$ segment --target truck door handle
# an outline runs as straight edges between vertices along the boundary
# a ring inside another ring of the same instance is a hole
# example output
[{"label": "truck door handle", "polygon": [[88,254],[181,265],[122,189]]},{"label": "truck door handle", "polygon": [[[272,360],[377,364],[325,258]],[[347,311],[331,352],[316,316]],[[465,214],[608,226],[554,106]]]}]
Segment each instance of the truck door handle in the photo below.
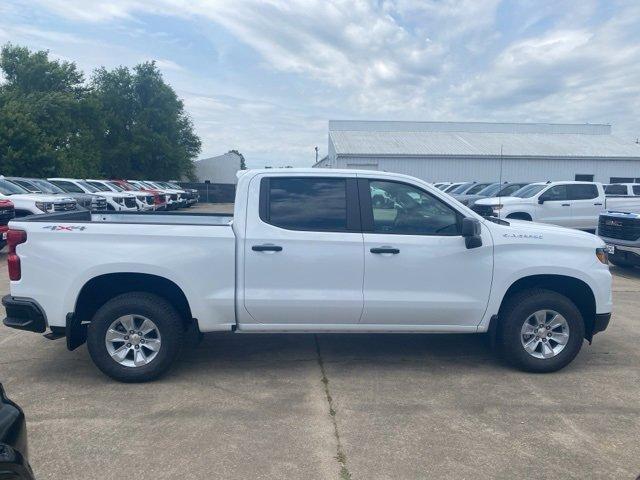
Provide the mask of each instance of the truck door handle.
[{"label": "truck door handle", "polygon": [[563,204],[560,206],[570,206],[570,204]]},{"label": "truck door handle", "polygon": [[400,250],[396,248],[388,247],[378,247],[376,248],[372,248],[371,247],[370,252],[376,254],[386,254],[384,253],[391,254],[399,254]]},{"label": "truck door handle", "polygon": [[594,206],[601,206],[604,204],[600,203],[594,203]]},{"label": "truck door handle", "polygon": [[268,244],[264,244],[262,245],[256,245],[252,246],[252,250],[255,251],[261,252],[268,251],[278,252],[283,250],[282,246]]}]

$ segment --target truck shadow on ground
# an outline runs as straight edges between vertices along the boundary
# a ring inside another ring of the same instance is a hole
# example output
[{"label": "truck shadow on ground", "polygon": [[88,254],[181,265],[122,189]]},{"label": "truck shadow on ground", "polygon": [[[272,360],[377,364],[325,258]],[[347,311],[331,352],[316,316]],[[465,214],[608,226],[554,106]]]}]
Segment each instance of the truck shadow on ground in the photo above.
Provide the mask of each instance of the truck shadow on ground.
[{"label": "truck shadow on ground", "polygon": [[610,265],[610,270],[612,275],[619,276],[624,278],[633,279],[640,279],[640,268],[623,268],[612,265]]}]

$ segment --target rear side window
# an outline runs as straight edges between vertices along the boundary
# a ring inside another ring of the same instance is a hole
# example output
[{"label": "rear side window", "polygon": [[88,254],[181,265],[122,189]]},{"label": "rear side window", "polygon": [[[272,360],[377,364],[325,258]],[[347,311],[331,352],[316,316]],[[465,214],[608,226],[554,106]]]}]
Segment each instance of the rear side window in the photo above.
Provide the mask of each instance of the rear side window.
[{"label": "rear side window", "polygon": [[567,187],[567,198],[570,200],[582,200],[593,199],[598,197],[598,190],[595,184],[568,184]]},{"label": "rear side window", "polygon": [[617,184],[614,184],[610,185],[606,185],[605,188],[605,194],[610,195],[626,195],[627,193],[627,187],[624,185]]},{"label": "rear side window", "polygon": [[284,229],[314,231],[347,231],[347,182],[345,178],[321,178],[271,177],[262,180],[261,187],[261,206],[260,217],[266,222]]},{"label": "rear side window", "polygon": [[640,195],[640,185],[635,185],[632,187],[634,195]]}]

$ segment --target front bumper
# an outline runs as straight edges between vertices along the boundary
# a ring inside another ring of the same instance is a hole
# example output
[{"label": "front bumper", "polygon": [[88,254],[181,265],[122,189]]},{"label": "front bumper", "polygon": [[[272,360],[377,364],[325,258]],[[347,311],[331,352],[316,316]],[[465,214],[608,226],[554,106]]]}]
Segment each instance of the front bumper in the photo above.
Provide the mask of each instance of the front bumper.
[{"label": "front bumper", "polygon": [[33,300],[28,298],[18,298],[7,295],[2,298],[2,303],[6,310],[7,315],[3,322],[5,326],[12,328],[40,333],[44,333],[46,329],[46,318],[44,313],[37,303]]}]

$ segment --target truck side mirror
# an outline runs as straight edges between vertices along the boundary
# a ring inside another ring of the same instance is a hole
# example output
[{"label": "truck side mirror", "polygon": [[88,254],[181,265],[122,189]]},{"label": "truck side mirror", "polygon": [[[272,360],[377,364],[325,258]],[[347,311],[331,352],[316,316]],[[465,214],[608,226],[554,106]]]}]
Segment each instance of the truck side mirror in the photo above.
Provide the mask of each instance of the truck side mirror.
[{"label": "truck side mirror", "polygon": [[472,218],[466,217],[462,219],[462,235],[465,239],[465,244],[467,249],[476,248],[482,246],[481,228],[481,224],[479,220]]},{"label": "truck side mirror", "polygon": [[540,196],[538,199],[538,204],[544,204],[545,200],[547,200],[543,197],[545,196]]}]

